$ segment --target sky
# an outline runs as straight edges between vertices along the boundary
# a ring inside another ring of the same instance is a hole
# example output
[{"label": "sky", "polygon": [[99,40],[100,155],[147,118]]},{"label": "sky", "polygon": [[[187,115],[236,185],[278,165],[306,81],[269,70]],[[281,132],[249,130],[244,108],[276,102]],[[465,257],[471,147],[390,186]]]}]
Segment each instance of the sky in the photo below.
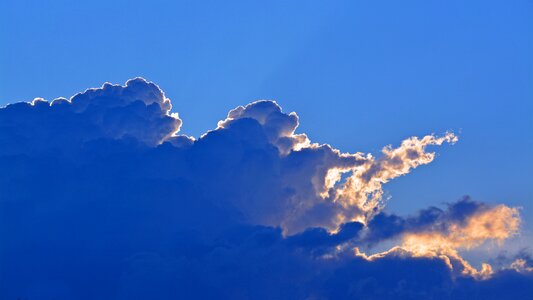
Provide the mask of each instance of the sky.
[{"label": "sky", "polygon": [[[60,97],[69,98],[90,88],[100,88],[105,81],[120,85],[82,94],[77,101],[43,107],[38,105],[1,108],[0,119],[2,207],[3,244],[13,244],[0,250],[0,261],[5,263],[0,278],[17,269],[29,246],[65,269],[57,271],[43,263],[33,277],[21,270],[14,284],[0,285],[0,293],[11,297],[77,295],[84,287],[84,277],[72,271],[94,263],[90,259],[73,262],[59,257],[80,248],[80,257],[91,257],[110,250],[110,258],[88,269],[89,274],[110,270],[108,277],[92,284],[104,294],[126,299],[139,292],[133,288],[148,277],[166,287],[167,281],[197,287],[233,298],[251,298],[251,291],[227,291],[223,287],[246,272],[221,275],[221,281],[204,277],[218,272],[208,268],[212,259],[224,256],[229,262],[243,252],[251,262],[268,254],[251,251],[256,243],[267,243],[277,259],[271,265],[295,266],[318,255],[340,255],[343,266],[309,266],[313,270],[336,270],[328,279],[295,277],[303,290],[292,298],[303,298],[309,282],[318,281],[315,298],[344,298],[330,291],[350,283],[345,269],[349,264],[378,273],[399,255],[389,247],[401,239],[400,246],[425,258],[430,255],[408,243],[433,234],[451,244],[444,254],[460,263],[463,256],[479,271],[482,261],[491,262],[495,270],[501,260],[529,260],[526,249],[533,242],[533,84],[533,3],[529,1],[476,1],[460,1],[143,1],[3,1],[0,5],[0,106],[41,97],[49,101]],[[240,225],[265,227],[239,230],[230,253],[210,253],[201,257],[169,254],[176,246],[170,237],[177,235],[185,241],[200,239],[176,253],[215,248],[213,240],[231,239],[227,232],[209,234],[214,222],[189,220],[184,210],[199,219],[209,216],[226,224],[222,228]],[[508,216],[503,223],[505,244],[478,248],[481,237],[458,241],[454,234],[491,215]],[[351,184],[370,178],[387,182],[370,190],[379,192],[386,206],[370,200],[366,207],[354,203],[371,194],[345,199],[337,191],[361,192]],[[150,231],[163,225],[175,228],[145,240],[126,235],[112,251],[104,245],[128,228]],[[387,262],[358,255],[355,262],[330,249],[337,247],[357,247],[371,254],[381,251]],[[483,280],[509,279],[470,272],[475,281],[456,285],[459,295],[477,289]],[[316,178],[326,177],[325,167],[349,172],[332,187],[317,186]],[[293,257],[303,242],[318,241],[322,233],[327,241],[308,255]],[[343,236],[342,224],[366,224],[364,237]],[[391,168],[394,155],[380,154],[387,144],[397,150],[408,169]],[[126,276],[116,263],[127,257],[136,257],[131,264],[140,271]],[[125,202],[106,204],[109,199],[134,197],[135,206],[122,210]],[[441,210],[433,222],[421,222],[431,206]],[[118,184],[110,186],[96,166],[118,177]],[[195,269],[202,280],[182,280],[183,270]],[[172,195],[196,203],[209,203],[206,208],[171,201]],[[311,143],[326,144],[352,156],[346,157]],[[230,167],[238,174],[228,183],[221,174]],[[18,223],[34,217],[42,231]],[[155,197],[166,199],[158,206],[148,205],[141,200]],[[26,260],[26,269],[38,260],[32,251]],[[419,156],[403,154],[412,142]],[[329,191],[325,208],[317,192]],[[40,183],[65,179],[67,186]],[[163,212],[180,210],[178,221]],[[376,159],[357,157],[357,152],[371,153]],[[371,171],[357,175],[358,166],[367,166]],[[520,227],[515,234],[516,211],[520,213]],[[217,191],[222,200],[211,199],[210,190]],[[74,281],[63,280],[60,273],[73,275]],[[89,229],[97,218],[103,218],[100,226]],[[40,280],[53,272],[53,283]],[[90,189],[96,199],[79,194]],[[144,210],[153,214],[134,221]],[[76,234],[63,227],[67,225],[82,231]],[[381,227],[400,227],[395,234]],[[386,299],[393,287],[375,299]],[[80,200],[76,205],[65,201],[70,197]],[[141,159],[139,166],[129,167],[130,162]],[[458,219],[455,208],[467,215]],[[434,159],[421,159],[434,151]],[[229,110],[255,102],[245,109]],[[146,271],[162,269],[156,276]],[[161,298],[178,293],[170,290]],[[283,182],[274,179],[284,173]],[[277,104],[255,100],[275,100]]]}]

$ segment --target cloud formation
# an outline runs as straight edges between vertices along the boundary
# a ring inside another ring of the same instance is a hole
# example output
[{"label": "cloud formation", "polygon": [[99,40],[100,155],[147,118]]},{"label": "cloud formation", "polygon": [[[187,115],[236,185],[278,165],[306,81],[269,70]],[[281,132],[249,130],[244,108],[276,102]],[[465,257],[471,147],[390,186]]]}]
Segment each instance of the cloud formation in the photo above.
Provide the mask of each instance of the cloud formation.
[{"label": "cloud formation", "polygon": [[[486,263],[477,270],[460,256],[460,251],[481,246],[490,241],[500,244],[518,233],[520,222],[518,209],[503,205],[491,206],[465,198],[443,209],[432,207],[407,217],[386,213],[383,184],[435,159],[430,147],[458,142],[454,133],[407,138],[398,147],[386,146],[378,157],[362,153],[344,153],[326,144],[313,144],[305,134],[296,132],[300,120],[296,113],[286,114],[275,101],[259,101],[231,110],[216,128],[196,139],[178,134],[182,122],[159,87],[139,77],[121,86],[106,83],[100,88],[87,90],[68,99],[44,100],[12,104],[0,109],[0,286],[0,294],[9,299],[174,299],[178,298],[259,299],[476,299],[526,298],[532,291],[533,275],[531,262],[525,255],[495,269]],[[389,250],[368,255],[362,252],[391,241],[397,244]]]},{"label": "cloud formation", "polygon": [[171,104],[159,87],[140,78],[127,81],[125,86],[115,85],[107,83],[100,88],[89,89],[82,93],[77,94],[68,100],[63,98],[56,99],[51,102],[38,98],[30,102],[23,102],[10,105],[0,110],[0,140],[4,146],[0,150],[1,154],[15,154],[55,150],[64,151],[65,147],[79,147],[86,142],[98,139],[119,139],[131,137],[151,146],[156,146],[179,131],[182,121],[174,114],[170,114]]},{"label": "cloud formation", "polygon": [[478,271],[459,255],[459,250],[472,249],[490,241],[501,244],[507,239],[517,234],[519,229],[520,221],[518,210],[504,205],[490,206],[466,198],[449,205],[446,211],[434,207],[420,212],[416,216],[405,219],[394,215],[381,214],[372,220],[363,239],[370,243],[375,243],[386,239],[399,238],[401,244],[385,252],[375,254],[371,256],[367,256],[357,250],[357,254],[370,260],[379,259],[389,255],[408,255],[412,257],[437,257],[445,261],[452,272],[456,275],[467,275],[479,278],[487,278],[493,275],[493,268],[484,262]]}]

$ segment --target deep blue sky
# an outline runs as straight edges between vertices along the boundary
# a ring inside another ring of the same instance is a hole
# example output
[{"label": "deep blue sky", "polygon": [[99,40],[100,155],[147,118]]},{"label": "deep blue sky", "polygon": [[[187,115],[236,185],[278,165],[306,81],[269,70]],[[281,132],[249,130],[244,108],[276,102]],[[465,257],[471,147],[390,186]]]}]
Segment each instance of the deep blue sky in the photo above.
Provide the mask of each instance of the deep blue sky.
[{"label": "deep blue sky", "polygon": [[453,201],[466,194],[483,201],[523,206],[527,229],[531,232],[533,219],[533,134],[533,2],[528,0],[506,1],[433,1],[414,1],[270,1],[266,2],[190,1],[87,1],[2,1],[0,7],[0,105],[41,97],[51,99],[61,96],[68,97],[88,87],[97,87],[106,81],[123,84],[129,78],[141,76],[160,85],[184,121],[182,132],[197,136],[214,127],[230,108],[259,99],[275,99],[288,111],[296,111],[301,117],[300,132],[306,132],[313,141],[330,143],[343,151],[378,152],[385,144],[396,144],[408,136],[452,130],[460,134],[460,142],[454,146],[438,148],[439,156],[435,162],[391,183],[387,187],[393,197],[388,209],[404,214],[437,203]]}]

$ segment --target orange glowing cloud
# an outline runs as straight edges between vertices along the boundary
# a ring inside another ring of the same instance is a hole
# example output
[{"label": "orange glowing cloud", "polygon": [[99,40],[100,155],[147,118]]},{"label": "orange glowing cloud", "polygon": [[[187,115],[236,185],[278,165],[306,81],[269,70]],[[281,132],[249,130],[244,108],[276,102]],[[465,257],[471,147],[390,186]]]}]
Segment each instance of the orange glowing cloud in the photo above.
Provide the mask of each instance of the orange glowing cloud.
[{"label": "orange glowing cloud", "polygon": [[[334,187],[336,183],[340,181],[342,173],[351,172],[351,174],[339,188],[333,191],[333,201],[343,207],[337,218],[343,221],[363,221],[364,223],[383,208],[385,203],[383,185],[393,179],[406,174],[418,166],[428,164],[434,160],[435,152],[427,152],[426,147],[434,145],[441,145],[446,142],[452,144],[458,141],[458,137],[452,133],[448,132],[442,138],[431,135],[424,136],[423,138],[413,137],[404,140],[399,147],[393,149],[390,145],[383,148],[382,152],[383,156],[376,160],[369,154],[365,156],[357,152],[358,160],[365,162],[351,168],[345,169],[330,169],[325,180],[326,185],[322,196],[328,195],[329,190]],[[358,210],[359,214],[354,214],[354,207]]]},{"label": "orange glowing cloud", "polygon": [[[476,269],[460,256],[459,250],[469,249],[480,246],[487,241],[493,241],[500,245],[505,240],[517,234],[520,224],[519,209],[501,205],[493,207],[484,209],[469,216],[465,220],[452,222],[445,231],[436,231],[408,232],[403,234],[401,245],[394,247],[387,251],[368,256],[356,248],[355,254],[368,260],[373,260],[392,255],[399,256],[438,258],[443,260],[456,275],[468,275],[480,279],[486,279],[494,272],[489,264],[483,263],[480,270]],[[523,262],[517,261],[512,268],[517,269],[525,269]]]}]

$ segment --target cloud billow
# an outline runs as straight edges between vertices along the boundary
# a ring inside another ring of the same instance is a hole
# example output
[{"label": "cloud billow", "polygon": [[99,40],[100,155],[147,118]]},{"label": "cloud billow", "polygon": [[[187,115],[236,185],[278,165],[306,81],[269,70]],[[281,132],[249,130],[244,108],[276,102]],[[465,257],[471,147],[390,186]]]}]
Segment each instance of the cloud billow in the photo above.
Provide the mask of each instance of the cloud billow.
[{"label": "cloud billow", "polygon": [[[492,241],[499,245],[519,232],[520,218],[517,209],[503,205],[491,206],[465,198],[442,209],[433,207],[405,217],[384,212],[383,184],[435,159],[428,147],[457,142],[455,134],[407,138],[398,147],[386,146],[379,157],[362,153],[343,153],[326,144],[313,144],[305,134],[296,132],[300,120],[295,113],[286,114],[275,101],[259,101],[231,110],[216,128],[196,139],[179,134],[182,121],[171,109],[171,102],[155,84],[136,77],[122,86],[109,84],[77,94],[70,99],[42,100],[8,105],[0,110],[0,296],[7,299],[439,299],[527,299],[532,293],[533,274],[531,260],[519,258],[497,269],[485,264],[478,270],[460,256],[460,251],[477,247]],[[367,254],[362,251],[392,241],[397,244],[389,250]]]}]

